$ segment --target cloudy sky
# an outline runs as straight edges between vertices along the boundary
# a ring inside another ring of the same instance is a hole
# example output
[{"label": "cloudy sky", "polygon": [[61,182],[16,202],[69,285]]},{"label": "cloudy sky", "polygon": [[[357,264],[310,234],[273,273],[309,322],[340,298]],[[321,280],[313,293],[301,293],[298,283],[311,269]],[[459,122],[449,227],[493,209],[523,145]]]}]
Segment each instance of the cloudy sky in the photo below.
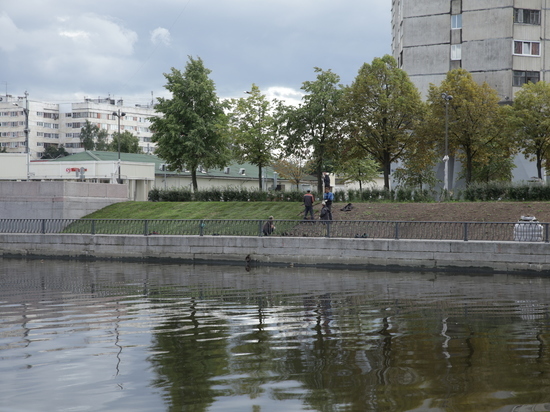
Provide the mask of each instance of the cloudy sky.
[{"label": "cloudy sky", "polygon": [[26,89],[31,100],[42,100],[60,103],[79,101],[85,97],[111,97],[124,99],[125,104],[147,104],[153,98],[166,95],[164,74],[174,67],[183,71],[189,56],[200,57],[211,72],[219,97],[241,97],[253,82],[268,96],[289,99],[298,98],[302,82],[315,79],[314,66],[340,74],[342,84],[350,84],[361,65],[391,52],[391,0],[142,0],[34,0],[6,1],[0,7],[0,94],[22,95]]}]

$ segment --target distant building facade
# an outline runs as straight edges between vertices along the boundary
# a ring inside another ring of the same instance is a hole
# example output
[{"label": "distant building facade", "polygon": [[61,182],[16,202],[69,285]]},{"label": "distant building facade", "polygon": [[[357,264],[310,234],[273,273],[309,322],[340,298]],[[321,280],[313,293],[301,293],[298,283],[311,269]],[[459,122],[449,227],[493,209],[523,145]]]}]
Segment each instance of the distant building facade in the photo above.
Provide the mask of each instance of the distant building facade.
[{"label": "distant building facade", "polygon": [[84,150],[80,137],[80,132],[87,120],[101,129],[106,130],[110,138],[118,131],[118,117],[112,114],[119,110],[127,115],[120,118],[120,132],[128,131],[139,139],[139,144],[144,153],[152,153],[156,144],[151,142],[150,119],[156,115],[152,105],[146,105],[124,106],[123,101],[106,98],[91,99],[87,98],[82,102],[60,104],[33,100],[26,95],[16,97],[9,95],[2,95],[0,99],[0,147],[10,153],[26,153],[26,112],[28,108],[28,136],[30,160],[40,159],[47,146],[64,147],[68,153],[73,154]]},{"label": "distant building facade", "polygon": [[550,10],[544,0],[392,0],[392,50],[400,68],[406,71],[413,82],[425,97],[430,83],[439,85],[450,69],[462,68],[471,73],[475,81],[481,84],[485,82],[497,91],[502,101],[512,100],[515,93],[527,82],[547,81],[550,64],[550,45],[548,38]]}]

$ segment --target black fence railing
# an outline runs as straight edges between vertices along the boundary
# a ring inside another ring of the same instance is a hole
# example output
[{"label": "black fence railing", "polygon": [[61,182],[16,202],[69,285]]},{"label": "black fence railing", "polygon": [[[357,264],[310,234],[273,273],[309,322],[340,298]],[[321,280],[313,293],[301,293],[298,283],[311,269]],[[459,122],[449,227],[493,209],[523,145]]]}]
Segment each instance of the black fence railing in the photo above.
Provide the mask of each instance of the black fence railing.
[{"label": "black fence railing", "polygon": [[[270,236],[349,238],[395,239],[442,240],[516,241],[549,242],[549,223],[529,222],[508,223],[488,222],[418,222],[396,221],[325,221],[293,220],[274,220],[275,230]],[[0,219],[0,233],[54,233],[75,234],[152,235],[225,236],[264,236],[262,229],[265,220],[227,220],[217,219],[175,220],[93,219]]]}]

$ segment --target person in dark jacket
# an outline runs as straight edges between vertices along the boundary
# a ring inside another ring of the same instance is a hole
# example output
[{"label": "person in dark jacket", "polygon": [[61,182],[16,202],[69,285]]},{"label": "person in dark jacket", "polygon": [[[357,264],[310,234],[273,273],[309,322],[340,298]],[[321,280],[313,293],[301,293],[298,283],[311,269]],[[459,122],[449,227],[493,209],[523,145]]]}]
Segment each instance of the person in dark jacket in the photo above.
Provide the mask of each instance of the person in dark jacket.
[{"label": "person in dark jacket", "polygon": [[263,226],[263,232],[264,236],[268,236],[270,235],[274,232],[275,228],[273,220],[273,216],[270,216]]},{"label": "person in dark jacket", "polygon": [[314,219],[313,204],[315,200],[315,199],[312,193],[311,195],[311,190],[307,190],[307,192],[304,196],[303,200],[305,208],[304,216],[304,220],[307,220],[307,216],[309,212],[312,221]]},{"label": "person in dark jacket", "polygon": [[332,214],[330,208],[327,206],[325,201],[324,201],[321,203],[322,207],[320,214],[320,219],[323,220],[332,220]]},{"label": "person in dark jacket", "polygon": [[325,172],[323,172],[323,181],[325,188],[330,186],[330,177],[329,173]]}]

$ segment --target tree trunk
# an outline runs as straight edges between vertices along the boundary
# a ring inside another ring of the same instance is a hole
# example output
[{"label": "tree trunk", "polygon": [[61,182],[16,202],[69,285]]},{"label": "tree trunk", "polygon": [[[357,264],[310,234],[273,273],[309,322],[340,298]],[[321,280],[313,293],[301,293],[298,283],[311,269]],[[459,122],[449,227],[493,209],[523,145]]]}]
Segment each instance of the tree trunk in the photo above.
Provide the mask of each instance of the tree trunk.
[{"label": "tree trunk", "polygon": [[262,175],[262,167],[260,164],[258,167],[258,168],[259,188],[261,192],[263,188]]},{"label": "tree trunk", "polygon": [[387,191],[388,190],[390,189],[389,180],[389,166],[391,165],[384,165],[384,187]]},{"label": "tree trunk", "polygon": [[466,186],[469,186],[472,180],[473,170],[473,164],[471,151],[470,149],[466,149]]},{"label": "tree trunk", "polygon": [[198,189],[197,177],[196,166],[191,172],[192,181],[193,191],[197,191]]},{"label": "tree trunk", "polygon": [[322,168],[322,164],[321,161],[319,161],[317,167],[317,187],[318,195],[322,197],[323,189]]},{"label": "tree trunk", "polygon": [[391,168],[390,158],[390,154],[388,152],[384,152],[383,156],[384,162],[383,160],[384,180],[384,187],[386,190],[390,190],[390,184],[389,179]]}]

